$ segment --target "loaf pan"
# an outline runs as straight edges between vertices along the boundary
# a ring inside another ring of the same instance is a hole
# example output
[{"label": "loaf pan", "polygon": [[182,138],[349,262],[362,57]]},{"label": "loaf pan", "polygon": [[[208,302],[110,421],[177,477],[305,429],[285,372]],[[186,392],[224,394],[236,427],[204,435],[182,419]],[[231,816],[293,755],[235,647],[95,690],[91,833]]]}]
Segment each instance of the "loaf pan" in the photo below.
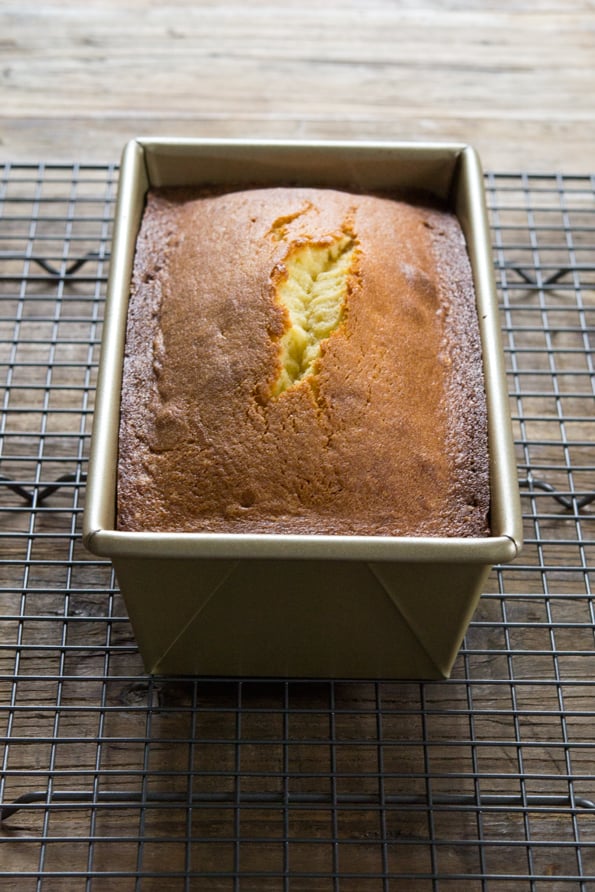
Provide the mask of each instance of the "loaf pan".
[{"label": "loaf pan", "polygon": [[[125,146],[121,166],[84,517],[84,543],[91,553],[111,558],[147,671],[151,673],[255,677],[435,679],[448,677],[492,565],[513,560],[521,546],[521,516],[481,166],[474,150],[465,144],[138,139]],[[424,190],[445,200],[458,217],[466,237],[476,288],[488,404],[492,536],[471,539],[297,535],[179,534],[121,532],[115,529],[116,479],[120,393],[127,307],[135,243],[147,189],[152,186],[219,184],[281,185],[290,184],[338,188]]]}]

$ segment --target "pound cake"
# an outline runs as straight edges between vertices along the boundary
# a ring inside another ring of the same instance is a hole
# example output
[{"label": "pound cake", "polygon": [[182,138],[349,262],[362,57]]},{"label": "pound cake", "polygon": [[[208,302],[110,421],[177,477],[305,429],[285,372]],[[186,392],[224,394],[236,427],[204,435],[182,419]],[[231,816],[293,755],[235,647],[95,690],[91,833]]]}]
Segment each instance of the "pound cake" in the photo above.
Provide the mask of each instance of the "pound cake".
[{"label": "pound cake", "polygon": [[455,216],[439,208],[388,197],[325,189],[280,187],[207,194],[180,190],[154,190],[149,193],[136,246],[123,372],[117,493],[117,528],[130,531],[469,537],[489,535],[489,492],[486,406],[474,288],[464,238]]}]

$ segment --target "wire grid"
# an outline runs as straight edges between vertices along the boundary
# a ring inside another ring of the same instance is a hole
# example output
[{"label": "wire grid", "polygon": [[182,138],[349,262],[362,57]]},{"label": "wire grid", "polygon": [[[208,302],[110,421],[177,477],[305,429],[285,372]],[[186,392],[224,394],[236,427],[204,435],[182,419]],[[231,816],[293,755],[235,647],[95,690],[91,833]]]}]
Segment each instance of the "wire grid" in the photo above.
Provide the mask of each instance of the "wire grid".
[{"label": "wire grid", "polygon": [[525,518],[526,549],[515,564],[494,568],[449,682],[431,682],[159,678],[145,676],[110,564],[86,554],[80,542],[80,523],[117,172],[115,166],[6,165],[0,177],[0,361],[2,388],[0,492],[0,886],[8,890],[277,890],[335,892],[379,890],[590,890],[595,882],[595,699],[593,490],[595,486],[593,328],[595,320],[595,182],[591,177],[486,175]]}]

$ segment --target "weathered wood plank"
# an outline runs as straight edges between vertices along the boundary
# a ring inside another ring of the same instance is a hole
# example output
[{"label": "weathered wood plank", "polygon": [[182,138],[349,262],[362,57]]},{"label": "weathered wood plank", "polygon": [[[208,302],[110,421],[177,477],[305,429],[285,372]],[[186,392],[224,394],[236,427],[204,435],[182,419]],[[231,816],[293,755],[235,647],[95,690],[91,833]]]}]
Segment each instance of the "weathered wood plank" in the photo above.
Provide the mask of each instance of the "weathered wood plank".
[{"label": "weathered wood plank", "polygon": [[37,158],[114,160],[126,138],[137,133],[291,137],[463,139],[477,144],[489,168],[589,171],[595,126],[592,92],[595,85],[595,10],[590,2],[525,4],[511,1],[498,5],[445,3],[299,4],[294,2],[245,4],[129,3],[69,3],[5,8],[2,19],[0,88],[2,92],[2,157],[17,160]]}]

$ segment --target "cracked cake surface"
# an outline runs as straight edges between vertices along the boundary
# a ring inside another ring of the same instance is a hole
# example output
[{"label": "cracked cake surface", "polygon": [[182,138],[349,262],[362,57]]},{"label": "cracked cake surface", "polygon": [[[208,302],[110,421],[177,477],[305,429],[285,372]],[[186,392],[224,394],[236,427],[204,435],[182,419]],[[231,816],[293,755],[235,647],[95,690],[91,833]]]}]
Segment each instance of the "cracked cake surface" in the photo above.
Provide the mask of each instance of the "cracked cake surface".
[{"label": "cracked cake surface", "polygon": [[150,191],[136,247],[128,317],[122,389],[119,445],[117,525],[121,530],[156,531],[426,536],[479,536],[488,535],[489,495],[486,409],[474,288],[464,239],[456,218],[444,210],[392,198],[326,189],[281,187],[202,194],[185,190]]}]

